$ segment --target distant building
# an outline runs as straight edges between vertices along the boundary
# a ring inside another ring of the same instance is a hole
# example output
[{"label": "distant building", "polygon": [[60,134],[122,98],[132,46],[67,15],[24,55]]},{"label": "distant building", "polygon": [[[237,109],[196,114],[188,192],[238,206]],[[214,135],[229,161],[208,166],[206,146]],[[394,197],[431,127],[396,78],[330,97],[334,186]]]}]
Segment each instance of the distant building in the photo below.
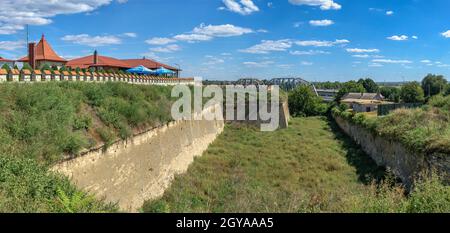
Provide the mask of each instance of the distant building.
[{"label": "distant building", "polygon": [[22,58],[18,60],[18,62],[29,63],[32,68],[39,68],[45,65],[61,67],[65,65],[68,61],[58,56],[47,41],[43,34],[42,37],[38,44],[30,43],[28,47],[28,56]]},{"label": "distant building", "polygon": [[12,68],[14,66],[15,62],[14,60],[4,59],[6,58],[0,57],[0,68],[4,65],[6,64],[7,65]]},{"label": "distant building", "polygon": [[384,96],[379,93],[349,93],[342,97],[342,98],[340,102],[344,104],[346,104],[354,110],[352,111],[359,112],[370,112],[377,111],[379,105],[387,104],[391,104],[391,102],[386,102]]},{"label": "distant building", "polygon": [[112,71],[124,70],[132,68],[133,66],[121,60],[115,58],[104,56],[100,56],[96,50],[93,55],[83,57],[74,59],[69,61],[66,65],[67,66],[73,68],[89,69],[100,70],[114,70]]},{"label": "distant building", "polygon": [[125,59],[121,60],[133,67],[141,66],[141,65],[149,69],[157,69],[161,67],[163,67],[174,72],[175,72],[175,76],[178,77],[180,76],[181,69],[168,65],[158,62],[154,60],[143,57],[142,59]]}]

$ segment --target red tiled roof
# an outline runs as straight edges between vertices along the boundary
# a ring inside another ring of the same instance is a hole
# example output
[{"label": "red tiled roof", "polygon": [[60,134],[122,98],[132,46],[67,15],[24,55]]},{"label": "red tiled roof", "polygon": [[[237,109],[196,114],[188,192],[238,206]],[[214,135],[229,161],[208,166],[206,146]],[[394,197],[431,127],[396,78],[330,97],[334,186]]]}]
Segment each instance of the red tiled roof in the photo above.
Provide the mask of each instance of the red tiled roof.
[{"label": "red tiled roof", "polygon": [[14,60],[4,59],[6,58],[0,57],[0,62],[14,62]]},{"label": "red tiled roof", "polygon": [[141,65],[147,68],[152,69],[156,69],[162,67],[163,67],[170,70],[176,71],[180,71],[180,69],[174,67],[158,62],[157,61],[145,58],[141,58],[143,59],[123,59],[122,61],[128,64],[132,67],[136,67]]},{"label": "red tiled roof", "polygon": [[0,69],[0,75],[7,75],[8,73],[9,72],[5,69]]},{"label": "red tiled roof", "polygon": [[47,70],[44,70],[44,74],[49,75],[51,75],[51,71]]},{"label": "red tiled roof", "polygon": [[97,64],[94,64],[94,55],[84,57],[75,59],[69,61],[66,65],[67,66],[74,68],[78,67],[80,68],[99,67],[97,66],[104,67],[125,68],[133,68],[130,65],[120,60],[110,57],[102,56],[98,55],[98,59]]},{"label": "red tiled roof", "polygon": [[25,69],[21,71],[23,72],[23,74],[27,75],[31,75],[31,71],[26,69]]},{"label": "red tiled roof", "polygon": [[[43,34],[40,42],[36,45],[35,50],[35,55],[36,61],[46,60],[47,61],[63,62],[67,62],[66,60],[57,55],[45,38]],[[18,60],[20,62],[28,62],[28,56],[26,56]]]},{"label": "red tiled roof", "polygon": [[34,70],[34,72],[36,75],[40,75],[43,73],[39,70]]}]

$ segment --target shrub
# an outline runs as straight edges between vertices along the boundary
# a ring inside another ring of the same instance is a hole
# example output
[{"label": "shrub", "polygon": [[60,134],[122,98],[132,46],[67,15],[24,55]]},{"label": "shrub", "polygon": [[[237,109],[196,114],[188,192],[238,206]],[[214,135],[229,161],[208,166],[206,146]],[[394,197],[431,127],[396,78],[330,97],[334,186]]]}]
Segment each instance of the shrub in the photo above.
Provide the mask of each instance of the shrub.
[{"label": "shrub", "polygon": [[68,179],[59,176],[48,171],[46,167],[40,165],[33,159],[18,158],[9,156],[0,155],[0,212],[25,212],[29,213],[40,212],[67,212],[67,208],[60,204],[59,193],[64,193],[67,200],[76,200],[77,206],[73,210],[76,212],[102,212],[109,211],[114,212],[118,209],[113,205],[106,205],[89,197],[71,185]]},{"label": "shrub", "polygon": [[98,133],[102,140],[105,144],[105,149],[111,146],[115,139],[115,136],[113,132],[107,128],[98,128],[100,129],[96,129],[97,133]]},{"label": "shrub", "polygon": [[424,79],[423,79],[421,84],[424,91],[425,96],[430,97],[439,94],[443,92],[447,84],[447,80],[441,75],[428,74]]},{"label": "shrub", "polygon": [[322,115],[326,113],[327,109],[327,105],[322,102],[321,98],[316,96],[313,92],[310,87],[305,85],[301,85],[289,93],[289,106],[291,114],[295,116],[311,116]]},{"label": "shrub", "polygon": [[416,184],[413,191],[409,197],[408,202],[407,211],[411,213],[450,213],[450,186],[443,185],[441,181],[437,175],[431,175],[430,177],[426,177],[419,180]]},{"label": "shrub", "polygon": [[424,102],[424,92],[419,83],[417,82],[412,82],[405,84],[401,89],[401,99],[404,101],[402,102],[411,103],[420,103]]}]

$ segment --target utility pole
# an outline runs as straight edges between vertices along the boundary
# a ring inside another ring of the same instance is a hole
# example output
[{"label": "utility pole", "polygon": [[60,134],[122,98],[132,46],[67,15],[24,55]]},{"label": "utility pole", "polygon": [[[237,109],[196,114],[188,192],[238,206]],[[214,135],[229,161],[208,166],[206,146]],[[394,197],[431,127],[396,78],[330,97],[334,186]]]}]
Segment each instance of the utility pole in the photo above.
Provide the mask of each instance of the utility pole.
[{"label": "utility pole", "polygon": [[30,25],[26,24],[26,41],[28,47],[29,41],[29,26]]}]

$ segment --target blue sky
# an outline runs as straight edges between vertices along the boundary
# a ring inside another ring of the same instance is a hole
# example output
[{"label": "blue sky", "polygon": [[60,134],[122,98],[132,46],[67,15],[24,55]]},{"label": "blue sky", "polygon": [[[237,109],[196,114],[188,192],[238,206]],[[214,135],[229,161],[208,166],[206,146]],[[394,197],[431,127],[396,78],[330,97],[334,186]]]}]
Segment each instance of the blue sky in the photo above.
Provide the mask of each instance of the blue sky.
[{"label": "blue sky", "polygon": [[1,0],[0,5],[0,56],[15,59],[26,53],[24,24],[30,24],[30,40],[38,40],[43,32],[59,54],[69,59],[90,54],[97,49],[101,55],[123,58],[150,57],[172,65],[180,65],[183,70],[182,76],[200,76],[206,79],[234,80],[242,77],[273,78],[283,76],[300,76],[312,81],[343,81],[365,77],[371,77],[378,81],[420,80],[428,73],[438,73],[450,77],[450,1],[444,0],[144,0],[79,0],[51,1]]}]

